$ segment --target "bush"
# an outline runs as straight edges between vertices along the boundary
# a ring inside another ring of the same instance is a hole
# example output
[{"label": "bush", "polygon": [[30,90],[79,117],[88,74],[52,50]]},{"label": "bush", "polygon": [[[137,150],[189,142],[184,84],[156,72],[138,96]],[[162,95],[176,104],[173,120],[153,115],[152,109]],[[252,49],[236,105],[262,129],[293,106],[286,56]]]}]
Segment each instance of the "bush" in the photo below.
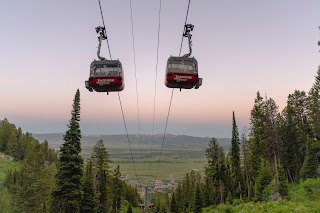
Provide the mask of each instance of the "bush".
[{"label": "bush", "polygon": [[305,180],[302,184],[303,187],[306,191],[309,198],[313,200],[319,198],[320,196],[320,178],[316,179],[309,179]]}]

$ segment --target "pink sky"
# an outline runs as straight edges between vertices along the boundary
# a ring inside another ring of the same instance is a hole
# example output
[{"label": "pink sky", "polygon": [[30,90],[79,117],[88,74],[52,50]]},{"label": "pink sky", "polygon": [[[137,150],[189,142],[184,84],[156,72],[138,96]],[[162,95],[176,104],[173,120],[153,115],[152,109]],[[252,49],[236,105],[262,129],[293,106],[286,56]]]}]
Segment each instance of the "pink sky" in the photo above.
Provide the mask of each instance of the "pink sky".
[{"label": "pink sky", "polygon": [[[193,54],[199,62],[199,74],[203,79],[203,86],[198,90],[175,91],[173,99],[168,128],[168,132],[191,135],[225,137],[231,137],[231,111],[235,111],[240,130],[249,125],[250,112],[257,91],[275,99],[281,111],[286,103],[287,96],[296,89],[308,91],[314,81],[319,59],[317,44],[319,37],[318,26],[320,1],[278,1],[258,2],[253,0],[237,1],[204,1],[191,1],[188,23],[196,25],[193,32]],[[77,87],[81,93],[81,104],[82,132],[87,133],[111,133],[124,134],[124,129],[117,94],[89,93],[84,86],[84,81],[88,78],[90,62],[96,58],[97,36],[93,28],[102,24],[97,2],[85,1],[63,1],[45,2],[37,0],[25,2],[4,1],[0,6],[0,25],[5,26],[0,35],[0,119],[5,117],[24,129],[35,133],[64,131],[70,116],[72,101]],[[142,133],[151,134],[156,56],[158,1],[133,1],[133,7],[138,88]],[[121,96],[130,133],[137,133],[137,115],[129,1],[102,1],[110,45],[113,58],[119,58],[125,70],[126,87]],[[160,40],[156,108],[156,133],[163,133],[164,123],[167,113],[171,90],[164,86],[164,70],[167,58],[171,55],[178,55],[187,2],[182,0],[176,1],[163,0]],[[101,54],[108,56],[105,43]],[[185,42],[183,52],[188,49]]]}]

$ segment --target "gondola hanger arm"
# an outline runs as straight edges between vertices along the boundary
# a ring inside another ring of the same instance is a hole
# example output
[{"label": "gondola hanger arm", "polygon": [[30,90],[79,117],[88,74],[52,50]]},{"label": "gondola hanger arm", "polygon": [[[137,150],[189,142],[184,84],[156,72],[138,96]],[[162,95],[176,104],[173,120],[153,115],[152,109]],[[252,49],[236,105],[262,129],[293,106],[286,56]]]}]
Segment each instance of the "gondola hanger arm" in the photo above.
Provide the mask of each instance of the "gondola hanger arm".
[{"label": "gondola hanger arm", "polygon": [[105,28],[103,27],[99,27],[101,26],[95,28],[97,33],[99,34],[98,40],[99,42],[98,46],[97,55],[100,60],[106,60],[106,58],[105,58],[100,55],[102,40],[105,40],[106,39]]},{"label": "gondola hanger arm", "polygon": [[192,39],[191,31],[193,31],[194,25],[190,24],[186,24],[185,27],[183,35],[184,37],[188,37],[189,53],[188,53],[182,56],[185,57],[190,57],[192,53],[192,44],[191,37]]}]

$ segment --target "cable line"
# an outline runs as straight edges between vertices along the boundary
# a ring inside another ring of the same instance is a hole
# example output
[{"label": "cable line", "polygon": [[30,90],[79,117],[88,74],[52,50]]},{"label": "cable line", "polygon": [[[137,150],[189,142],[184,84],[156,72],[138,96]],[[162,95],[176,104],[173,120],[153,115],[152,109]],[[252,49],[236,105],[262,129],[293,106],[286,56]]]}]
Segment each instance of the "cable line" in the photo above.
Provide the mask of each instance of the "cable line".
[{"label": "cable line", "polygon": [[[160,166],[164,143],[167,129],[167,126],[169,118],[171,107],[172,100],[173,96],[174,88],[172,90],[169,106],[166,122],[165,127],[165,129],[162,142],[160,154],[158,162],[158,165],[156,174],[156,178],[157,180],[159,168]],[[184,27],[185,27],[185,24],[186,26],[189,11],[190,3],[191,0],[189,0],[186,15]],[[179,58],[181,54],[181,52],[183,41],[184,36],[182,35],[181,45],[180,47]],[[183,31],[184,33],[184,30]]]},{"label": "cable line", "polygon": [[139,104],[138,87],[137,78],[136,61],[135,44],[134,33],[133,22],[133,18],[132,13],[133,15],[132,8],[132,0],[130,0],[130,5],[131,19],[131,23],[132,43],[134,59],[135,78],[136,86],[136,101],[138,113],[138,117],[139,133],[140,148],[141,158],[141,164],[142,162],[142,154],[141,137],[141,130],[140,113]]},{"label": "cable line", "polygon": [[160,38],[161,20],[161,6],[162,0],[160,0],[159,10],[158,17],[158,34],[157,47],[157,51],[155,75],[155,82],[154,95],[153,112],[152,130],[152,138],[151,142],[150,161],[150,176],[151,174],[151,170],[152,156],[153,150],[152,146],[153,146],[154,135],[154,131],[155,115],[156,96],[157,84],[157,80],[158,64],[159,48]]},{"label": "cable line", "polygon": [[169,118],[171,107],[172,100],[173,96],[174,89],[172,89],[171,97],[170,100],[168,112],[166,121],[164,134],[163,137],[161,149],[159,158],[157,171],[156,174],[156,180],[158,176],[158,174],[159,168],[161,160],[163,149],[163,147],[165,139],[167,128],[167,126]]},{"label": "cable line", "polygon": [[101,15],[104,28],[105,33],[105,37],[107,38],[105,38],[107,42],[109,53],[111,61],[112,59],[112,58],[109,44],[107,34],[105,28],[106,30],[103,14],[100,0],[98,0],[99,4],[100,10]]},{"label": "cable line", "polygon": [[138,181],[137,173],[134,160],[132,152],[131,144],[129,138],[127,127],[126,123],[123,109],[121,100],[119,91],[118,94],[118,96],[121,109],[123,120],[125,128],[127,139],[128,142],[131,155],[131,157],[135,173],[136,178]]},{"label": "cable line", "polygon": [[[186,16],[185,21],[184,28],[186,24],[187,23],[187,19],[189,11],[190,1],[192,0],[189,0],[188,5]],[[182,48],[183,40],[184,36],[182,36],[180,48],[179,55],[180,58]],[[183,31],[184,33],[184,30]]]},{"label": "cable line", "polygon": [[[133,165],[136,178],[138,181],[138,178],[137,173],[133,156],[131,145],[128,133],[126,122],[125,118],[122,104],[120,96],[120,94],[118,91],[118,96],[121,110],[122,114],[123,121],[126,133],[127,139],[129,146],[131,157]],[[105,24],[102,9],[100,0],[98,0],[101,14],[103,24],[104,28],[105,38],[107,41],[108,48],[110,57],[111,61],[112,59],[112,58],[109,44],[106,31],[105,28]]]}]

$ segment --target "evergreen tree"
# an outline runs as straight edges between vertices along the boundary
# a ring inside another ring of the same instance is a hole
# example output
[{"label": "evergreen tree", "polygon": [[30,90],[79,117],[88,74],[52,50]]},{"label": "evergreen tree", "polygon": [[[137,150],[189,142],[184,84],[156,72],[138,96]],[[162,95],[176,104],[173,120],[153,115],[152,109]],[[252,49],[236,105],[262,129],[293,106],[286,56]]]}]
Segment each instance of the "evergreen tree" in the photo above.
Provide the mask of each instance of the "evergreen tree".
[{"label": "evergreen tree", "polygon": [[178,210],[178,212],[181,212],[182,211],[182,207],[184,203],[183,196],[182,188],[182,184],[181,181],[179,181],[177,187],[175,191],[175,199],[177,204]]},{"label": "evergreen tree", "polygon": [[204,180],[204,184],[202,184],[202,189],[203,203],[203,207],[207,207],[214,204],[215,199],[214,194],[215,194],[214,189],[213,181],[207,176],[209,175],[205,175]]},{"label": "evergreen tree", "polygon": [[197,184],[196,189],[194,193],[193,200],[193,212],[196,213],[201,213],[202,211],[202,207],[203,203],[201,193],[199,184]]},{"label": "evergreen tree", "polygon": [[124,199],[128,201],[132,206],[137,207],[138,207],[139,203],[140,194],[139,196],[137,189],[137,188],[132,186],[129,184],[124,182],[123,185],[124,183],[125,194]]},{"label": "evergreen tree", "polygon": [[285,174],[285,172],[281,164],[279,166],[279,183],[278,190],[279,194],[283,197],[286,197],[288,194],[288,184]]},{"label": "evergreen tree", "polygon": [[249,149],[249,144],[245,133],[242,133],[241,138],[241,156],[242,164],[244,168],[245,186],[243,191],[246,191],[246,197],[250,199],[251,198],[250,189],[250,181],[251,183],[250,173],[249,168],[250,170],[249,163],[250,165],[249,157],[249,153],[248,155]]},{"label": "evergreen tree", "polygon": [[223,149],[217,142],[215,138],[211,138],[213,139],[209,142],[208,147],[206,151],[206,156],[208,163],[208,164],[205,169],[206,171],[206,178],[207,178],[211,179],[214,186],[214,191],[216,194],[214,195],[215,199],[215,204],[224,203],[226,197],[226,193],[228,189],[229,186],[230,188],[230,176],[228,176],[228,170],[226,165],[225,154]]},{"label": "evergreen tree", "polygon": [[266,122],[265,131],[265,148],[264,153],[265,159],[267,159],[269,163],[269,164],[275,172],[276,174],[277,180],[278,178],[278,161],[279,149],[279,145],[278,122],[278,107],[275,102],[272,98],[266,98],[265,105]]},{"label": "evergreen tree", "polygon": [[250,153],[250,172],[252,176],[253,180],[258,176],[258,172],[260,169],[261,162],[261,158],[263,155],[263,151],[265,147],[265,132],[264,134],[266,124],[265,105],[265,103],[262,98],[259,91],[258,90],[257,94],[253,108],[251,111],[250,126],[251,131],[250,134],[250,147],[249,145]]},{"label": "evergreen tree", "polygon": [[313,84],[313,88],[319,92],[320,92],[320,66],[319,64],[317,71],[317,76],[315,76],[315,83]]},{"label": "evergreen tree", "polygon": [[52,187],[49,175],[45,167],[45,163],[43,154],[38,143],[33,151],[33,155],[29,155],[19,172],[19,182],[16,182],[16,186],[14,191],[15,199],[16,210],[19,212],[48,212],[48,201]]},{"label": "evergreen tree", "polygon": [[[110,195],[111,187],[111,183],[110,166],[111,160],[109,159],[109,155],[104,145],[102,140],[99,140],[95,146],[93,148],[93,152],[91,158],[91,159],[93,163],[93,181],[95,193],[96,200],[99,206],[108,209],[109,203],[111,199]],[[106,192],[109,191],[109,193]]]},{"label": "evergreen tree", "polygon": [[107,192],[107,188],[106,183],[107,185],[107,175],[105,170],[102,170],[102,173],[101,178],[99,184],[99,192],[98,209],[98,213],[103,213],[108,212],[108,207]]},{"label": "evergreen tree", "polygon": [[312,134],[309,134],[311,137],[316,139],[314,142],[314,148],[318,156],[318,161],[320,161],[320,91],[313,88],[312,88],[309,93],[308,100],[308,120],[310,121],[311,133]]},{"label": "evergreen tree", "polygon": [[237,197],[239,197],[241,193],[241,191],[239,190],[234,190],[237,188],[242,185],[242,180],[240,164],[240,143],[238,129],[235,118],[235,115],[233,111],[232,133],[231,145],[230,150],[230,156],[231,172],[232,178],[233,194]]},{"label": "evergreen tree", "polygon": [[178,213],[179,212],[175,196],[175,194],[173,193],[171,198],[170,207],[170,211],[173,213]]},{"label": "evergreen tree", "polygon": [[73,109],[71,113],[71,118],[68,127],[69,128],[64,136],[64,142],[60,148],[60,153],[59,157],[58,170],[56,176],[56,188],[52,195],[52,206],[51,211],[57,213],[57,212],[66,213],[76,213],[80,211],[80,207],[82,198],[81,182],[83,174],[83,159],[80,155],[81,149],[81,145],[80,141],[81,137],[81,132],[79,123],[80,119],[80,93],[78,88],[73,103]]},{"label": "evergreen tree", "polygon": [[305,92],[296,90],[294,93],[288,96],[287,105],[283,111],[279,120],[279,132],[281,144],[281,153],[280,158],[284,168],[286,175],[287,179],[294,182],[299,180],[299,172],[300,172],[305,154],[305,149],[306,139],[308,132],[310,128],[309,119],[306,115],[307,115],[307,97]]},{"label": "evergreen tree", "polygon": [[95,198],[93,186],[93,179],[92,166],[92,162],[90,161],[88,161],[86,168],[85,178],[84,182],[83,191],[83,196],[81,208],[81,212],[84,213],[93,213],[95,210]]},{"label": "evergreen tree", "polygon": [[11,132],[6,145],[7,146],[6,149],[6,153],[11,156],[15,156],[17,155],[18,145],[17,136],[15,131],[11,131]]},{"label": "evergreen tree", "polygon": [[303,166],[302,166],[300,174],[303,179],[312,178],[316,178],[317,176],[317,169],[318,165],[317,156],[314,148],[313,145],[310,140],[311,140],[308,136],[307,139],[307,145],[306,156],[304,160]]},{"label": "evergreen tree", "polygon": [[93,152],[91,157],[96,173],[99,173],[96,171],[99,171],[104,170],[108,172],[110,168],[110,164],[112,161],[110,160],[109,155],[104,145],[102,140],[99,140],[95,146],[93,148]]},{"label": "evergreen tree", "polygon": [[233,201],[233,198],[231,193],[229,190],[228,195],[226,199],[226,203],[230,205],[232,205]]},{"label": "evergreen tree", "polygon": [[255,183],[255,200],[260,201],[262,201],[262,193],[263,191],[268,185],[272,180],[272,174],[271,169],[267,161],[263,160],[260,167],[259,174]]},{"label": "evergreen tree", "polygon": [[41,148],[44,154],[45,160],[48,161],[49,161],[49,145],[47,140],[46,140],[42,143],[41,144]]},{"label": "evergreen tree", "polygon": [[161,205],[160,200],[158,196],[155,201],[155,208],[154,212],[156,213],[160,213],[160,211]]},{"label": "evergreen tree", "polygon": [[132,208],[132,204],[131,206],[130,202],[128,208],[127,213],[133,213]]},{"label": "evergreen tree", "polygon": [[112,211],[114,213],[118,213],[120,212],[121,204],[121,199],[123,192],[123,184],[121,178],[121,176],[119,164],[115,170],[114,169],[113,178],[113,192]]}]

